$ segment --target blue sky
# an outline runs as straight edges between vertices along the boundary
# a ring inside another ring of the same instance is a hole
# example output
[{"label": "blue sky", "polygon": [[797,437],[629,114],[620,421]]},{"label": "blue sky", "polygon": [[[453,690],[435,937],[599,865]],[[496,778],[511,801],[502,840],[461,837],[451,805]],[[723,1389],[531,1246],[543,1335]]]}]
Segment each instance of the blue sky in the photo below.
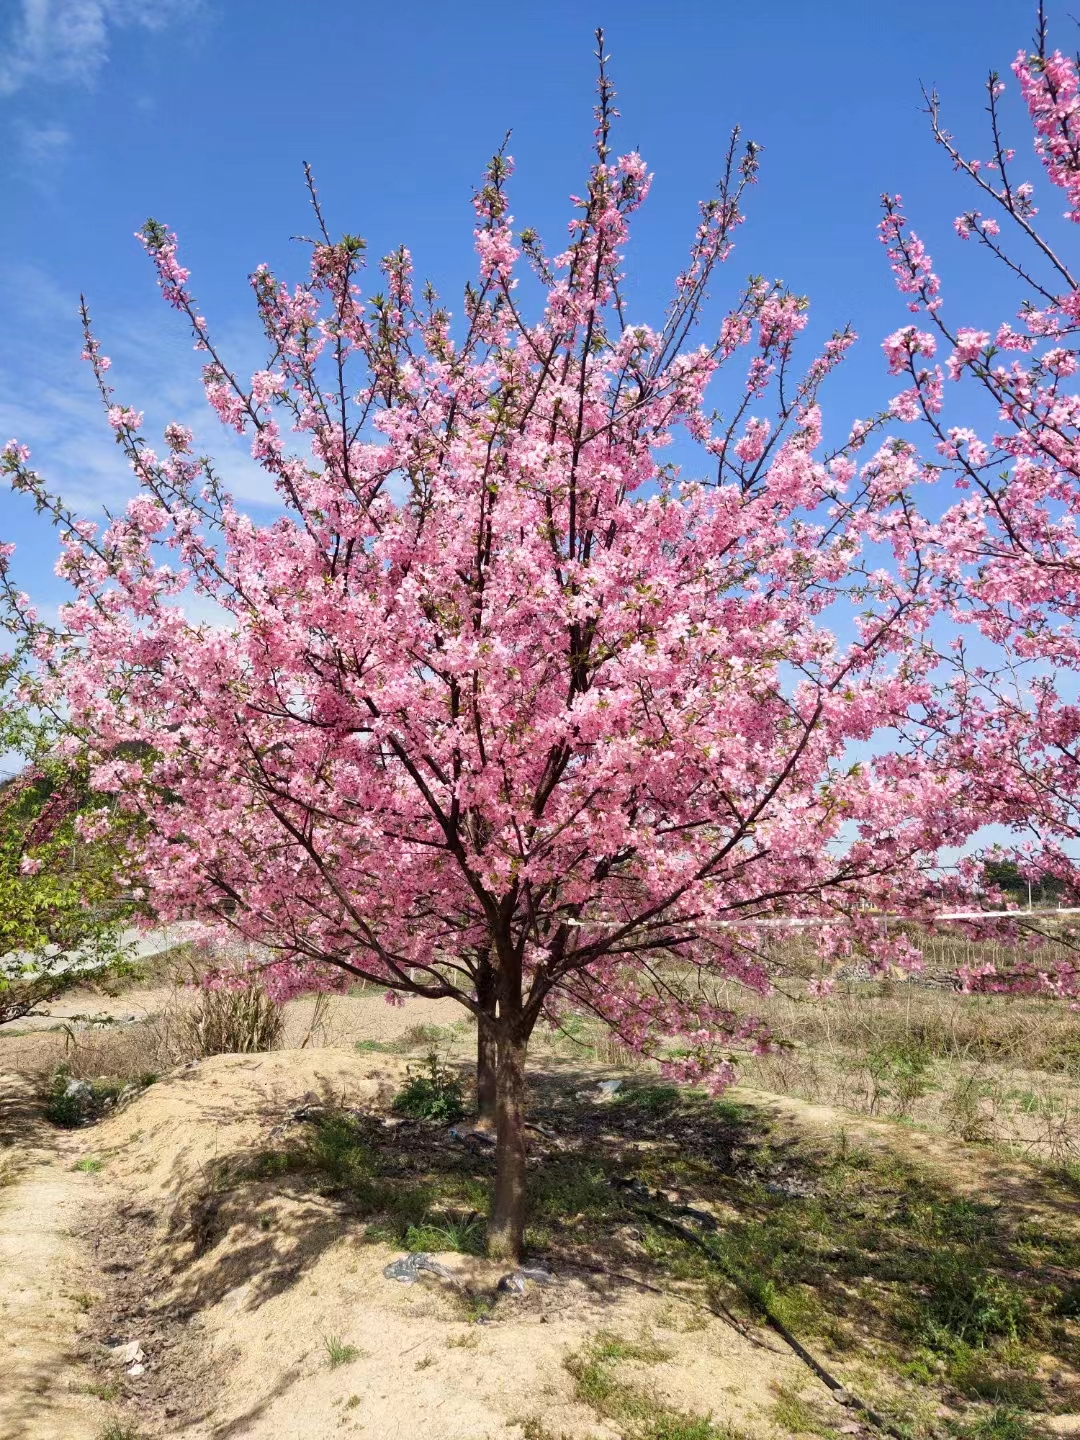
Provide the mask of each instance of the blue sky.
[{"label": "blue sky", "polygon": [[[437,4],[414,0],[379,6],[352,0],[0,0],[0,162],[5,200],[0,217],[0,435],[25,439],[54,486],[82,510],[123,501],[132,481],[101,417],[79,351],[77,296],[85,290],[123,402],[146,410],[152,423],[181,418],[218,452],[239,496],[256,507],[267,492],[251,461],[219,431],[202,404],[197,360],[178,318],[163,305],[133,232],[150,213],[176,228],[203,309],[239,370],[259,365],[259,342],[245,277],[260,260],[298,274],[304,252],[288,238],[310,229],[300,165],[310,159],[333,227],[364,234],[375,256],[404,241],[453,307],[472,271],[470,194],[486,159],[508,128],[518,169],[512,192],[514,216],[556,240],[589,157],[594,70],[592,28],[603,23],[622,115],[619,148],[640,148],[657,178],[629,254],[635,320],[656,320],[686,244],[698,199],[710,192],[732,124],[765,145],[761,177],[724,282],[732,294],[749,271],[778,276],[810,295],[819,332],[851,319],[865,339],[823,398],[837,433],[892,393],[879,352],[880,337],[906,320],[874,233],[879,192],[898,189],[935,250],[956,315],[995,322],[1011,307],[994,303],[995,277],[951,237],[951,218],[971,202],[928,137],[919,82],[939,86],[955,132],[983,154],[982,82],[991,65],[1004,70],[1031,34],[1034,7],[1023,0],[943,0],[933,11],[861,0],[664,3]],[[37,599],[55,600],[53,535],[18,499],[0,495],[0,536],[19,542],[18,577]],[[1058,16],[1067,49],[1074,26]]]}]

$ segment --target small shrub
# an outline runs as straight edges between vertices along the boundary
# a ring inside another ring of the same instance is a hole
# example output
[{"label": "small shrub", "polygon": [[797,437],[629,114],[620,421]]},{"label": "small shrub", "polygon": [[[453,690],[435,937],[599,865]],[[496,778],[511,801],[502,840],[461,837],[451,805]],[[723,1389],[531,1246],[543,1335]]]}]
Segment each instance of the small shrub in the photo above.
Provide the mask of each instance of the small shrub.
[{"label": "small shrub", "polygon": [[284,1012],[281,1006],[269,998],[257,981],[252,981],[240,988],[201,989],[194,1008],[178,1017],[177,1028],[181,1048],[196,1059],[220,1054],[253,1053],[272,1050],[279,1045],[284,1027]]},{"label": "small shrub", "polygon": [[74,1129],[98,1119],[124,1089],[123,1082],[100,1079],[92,1081],[73,1077],[67,1064],[56,1067],[50,1080],[45,1103],[45,1117],[60,1128]]},{"label": "small shrub", "polygon": [[451,1123],[461,1118],[465,1112],[464,1096],[460,1080],[442,1065],[436,1052],[432,1051],[427,1058],[423,1072],[411,1073],[405,1085],[394,1099],[392,1108],[398,1113],[416,1119],[424,1119],[442,1123]]},{"label": "small shrub", "polygon": [[89,1174],[96,1174],[101,1172],[105,1166],[102,1160],[92,1157],[85,1157],[75,1163],[72,1167],[72,1171]]},{"label": "small shrub", "polygon": [[324,1338],[324,1347],[326,1352],[329,1368],[334,1369],[344,1364],[351,1363],[360,1357],[360,1352],[358,1348],[350,1344],[343,1343],[337,1336],[329,1336]]}]

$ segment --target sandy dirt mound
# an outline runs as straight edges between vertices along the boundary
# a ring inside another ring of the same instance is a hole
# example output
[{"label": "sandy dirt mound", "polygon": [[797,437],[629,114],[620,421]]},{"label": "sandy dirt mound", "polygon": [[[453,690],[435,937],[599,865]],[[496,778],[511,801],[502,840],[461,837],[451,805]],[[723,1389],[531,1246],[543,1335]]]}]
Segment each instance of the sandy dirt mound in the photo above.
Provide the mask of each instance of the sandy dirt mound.
[{"label": "sandy dirt mound", "polygon": [[218,1056],[195,1062],[147,1089],[135,1103],[97,1127],[94,1133],[95,1154],[107,1157],[110,1179],[124,1179],[140,1196],[183,1198],[191,1184],[204,1180],[214,1161],[240,1155],[263,1140],[289,1109],[309,1097],[331,1105],[367,1106],[390,1097],[405,1075],[405,1061],[388,1055],[361,1057],[327,1049]]},{"label": "sandy dirt mound", "polygon": [[[574,1379],[563,1363],[603,1331],[659,1346],[664,1363],[630,1362],[619,1374],[673,1408],[751,1427],[773,1398],[775,1381],[797,1387],[806,1380],[795,1360],[750,1340],[700,1309],[610,1276],[570,1272],[519,1297],[496,1291],[506,1267],[454,1253],[438,1256],[453,1278],[426,1276],[414,1286],[386,1280],[382,1269],[402,1251],[364,1239],[364,1224],[331,1198],[256,1184],[235,1190],[215,1184],[215,1165],[256,1154],[296,1107],[316,1098],[362,1108],[383,1104],[404,1075],[404,1061],[380,1054],[364,1056],[321,1050],[213,1058],[155,1084],[133,1104],[86,1135],[117,1206],[111,1221],[88,1232],[100,1263],[115,1276],[109,1314],[97,1318],[114,1340],[141,1342],[148,1368],[127,1390],[142,1435],[320,1440],[345,1433],[432,1440],[520,1439],[531,1434],[599,1437],[620,1435],[574,1398]],[[474,1324],[480,1295],[495,1301],[483,1324]],[[347,1358],[333,1365],[335,1342]]]}]

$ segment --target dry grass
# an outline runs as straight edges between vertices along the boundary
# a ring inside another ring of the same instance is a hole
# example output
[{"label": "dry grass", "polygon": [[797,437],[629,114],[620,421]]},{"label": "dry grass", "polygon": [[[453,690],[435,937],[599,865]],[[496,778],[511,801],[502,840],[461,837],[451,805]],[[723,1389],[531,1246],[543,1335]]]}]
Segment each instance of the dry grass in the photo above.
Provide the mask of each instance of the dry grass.
[{"label": "dry grass", "polygon": [[[740,1066],[740,1081],[754,1087],[958,1134],[966,1140],[1003,1142],[1042,1158],[1066,1164],[1080,1158],[1080,1024],[1075,1013],[1060,1001],[965,994],[897,981],[848,985],[823,1002],[798,993],[799,986],[752,1003],[770,1025],[779,1045],[768,1055],[746,1058]],[[740,1008],[748,1008],[748,996],[731,992],[727,998]]]}]

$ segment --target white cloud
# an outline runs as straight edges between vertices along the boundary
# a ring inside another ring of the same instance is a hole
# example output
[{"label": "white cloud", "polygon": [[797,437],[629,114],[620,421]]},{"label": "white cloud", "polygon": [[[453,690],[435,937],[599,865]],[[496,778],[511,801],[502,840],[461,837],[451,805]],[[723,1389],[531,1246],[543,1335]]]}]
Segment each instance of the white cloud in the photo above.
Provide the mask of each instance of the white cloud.
[{"label": "white cloud", "polygon": [[22,0],[6,34],[0,37],[0,96],[11,96],[27,87],[45,85],[91,85],[108,59],[112,32],[125,26],[157,30],[194,13],[201,0]]}]

